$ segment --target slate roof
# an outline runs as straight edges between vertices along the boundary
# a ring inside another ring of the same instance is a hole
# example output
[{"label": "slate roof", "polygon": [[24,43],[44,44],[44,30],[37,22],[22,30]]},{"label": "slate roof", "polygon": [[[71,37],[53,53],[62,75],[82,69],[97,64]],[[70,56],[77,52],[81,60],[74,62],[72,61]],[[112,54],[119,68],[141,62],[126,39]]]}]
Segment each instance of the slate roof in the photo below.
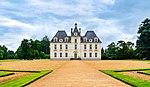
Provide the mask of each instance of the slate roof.
[{"label": "slate roof", "polygon": [[80,37],[80,33],[77,27],[77,23],[75,23],[75,27],[73,32],[71,32],[71,36],[73,36],[76,31]]},{"label": "slate roof", "polygon": [[[70,38],[68,40],[69,43],[71,41],[71,37],[73,32],[72,31],[71,36],[67,36],[67,33],[63,30],[59,30],[52,39],[51,42],[54,42],[54,38],[57,37],[57,39],[58,43],[60,39],[63,39],[63,43],[64,42],[66,37]],[[84,43],[84,40],[83,40],[86,36],[87,39],[87,41],[88,43],[91,38],[93,43],[94,40],[96,36],[97,39],[98,38],[98,42],[102,43],[101,42],[100,40],[95,33],[94,31],[87,31],[85,35],[84,36],[80,36],[80,33],[79,35],[81,38],[81,43]],[[76,22],[75,25],[74,32],[78,32],[79,34]]]},{"label": "slate roof", "polygon": [[59,39],[65,39],[63,38],[67,37],[67,35],[65,31],[63,30],[61,31],[59,30],[54,37],[57,37]]},{"label": "slate roof", "polygon": [[78,32],[77,23],[75,23],[75,25],[74,32]]},{"label": "slate roof", "polygon": [[66,35],[68,34],[63,30],[59,30],[55,35],[51,41],[52,42],[54,42],[54,37],[58,37],[57,38],[59,42],[59,39],[63,39],[64,42],[66,36],[67,37],[68,37],[70,41],[70,37]]},{"label": "slate roof", "polygon": [[95,31],[87,31],[84,37],[85,37],[89,40],[90,39],[95,39],[93,38],[97,37],[95,33],[93,32]]},{"label": "slate roof", "polygon": [[87,31],[85,35],[81,37],[83,38],[81,39],[83,43],[84,41],[82,40],[86,37],[87,38],[87,42],[89,42],[89,39],[92,39],[94,42],[94,38],[98,38],[98,43],[99,41],[101,43],[100,39],[99,39],[95,33],[94,31]]}]

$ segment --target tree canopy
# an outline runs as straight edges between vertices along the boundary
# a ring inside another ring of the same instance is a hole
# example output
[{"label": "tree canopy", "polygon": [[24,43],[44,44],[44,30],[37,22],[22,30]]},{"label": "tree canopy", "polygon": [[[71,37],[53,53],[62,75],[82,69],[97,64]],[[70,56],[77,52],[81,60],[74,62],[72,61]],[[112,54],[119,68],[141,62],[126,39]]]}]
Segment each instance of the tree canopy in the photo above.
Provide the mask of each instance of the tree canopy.
[{"label": "tree canopy", "polygon": [[110,43],[107,47],[109,48],[105,49],[105,53],[102,53],[102,59],[110,59],[108,60],[115,59],[134,59],[135,58],[134,51],[133,46],[134,48],[134,43],[133,43],[129,41],[127,42],[121,40],[116,43],[114,42]]},{"label": "tree canopy", "polygon": [[142,58],[150,59],[150,19],[147,18],[140,24],[139,29],[137,33],[139,34],[139,35],[138,39],[136,43],[137,47],[136,45],[137,49],[138,55],[141,59]]},{"label": "tree canopy", "polygon": [[30,40],[24,39],[21,43],[21,44],[17,50],[16,53],[18,59],[30,59],[28,60],[37,59],[44,59],[49,58],[50,51],[49,53],[50,50],[49,45],[50,47],[50,42],[47,36],[45,36],[41,41],[37,40],[33,41],[31,38]]}]

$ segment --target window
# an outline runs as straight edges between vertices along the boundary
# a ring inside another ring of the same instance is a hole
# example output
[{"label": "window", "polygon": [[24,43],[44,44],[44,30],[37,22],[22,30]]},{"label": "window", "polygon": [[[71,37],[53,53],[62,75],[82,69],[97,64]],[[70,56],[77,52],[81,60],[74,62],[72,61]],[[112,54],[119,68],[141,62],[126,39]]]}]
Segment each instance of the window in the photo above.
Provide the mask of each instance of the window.
[{"label": "window", "polygon": [[57,42],[57,37],[55,37],[54,40],[54,42]]},{"label": "window", "polygon": [[65,48],[68,49],[68,45],[67,44]]},{"label": "window", "polygon": [[92,45],[90,45],[90,49],[92,49]]},{"label": "window", "polygon": [[60,45],[60,49],[62,49],[62,45]]},{"label": "window", "polygon": [[62,53],[60,53],[60,57],[62,57]]},{"label": "window", "polygon": [[54,57],[57,57],[57,53],[54,53]]},{"label": "window", "polygon": [[77,45],[75,45],[75,49],[77,49]]},{"label": "window", "polygon": [[65,53],[65,57],[68,57],[68,53]]},{"label": "window", "polygon": [[96,36],[94,39],[94,42],[98,42],[98,38]]},{"label": "window", "polygon": [[89,39],[89,42],[92,42],[92,39]]},{"label": "window", "polygon": [[63,42],[63,39],[59,39],[59,42]]},{"label": "window", "polygon": [[84,45],[84,49],[86,49],[86,45]]},{"label": "window", "polygon": [[76,31],[74,34],[76,37],[78,35]]},{"label": "window", "polygon": [[55,51],[57,49],[57,45],[55,43],[54,47]]},{"label": "window", "polygon": [[95,49],[97,49],[97,44],[95,44]]},{"label": "window", "polygon": [[75,43],[77,43],[77,39],[75,39]]},{"label": "window", "polygon": [[90,53],[89,56],[92,57],[92,53]]},{"label": "window", "polygon": [[84,57],[86,57],[86,53],[84,53]]},{"label": "window", "polygon": [[68,37],[67,38],[66,36],[65,41],[68,42]]},{"label": "window", "polygon": [[85,42],[87,42],[87,38],[85,36],[84,41]]},{"label": "window", "polygon": [[97,53],[95,53],[95,57],[97,57]]}]

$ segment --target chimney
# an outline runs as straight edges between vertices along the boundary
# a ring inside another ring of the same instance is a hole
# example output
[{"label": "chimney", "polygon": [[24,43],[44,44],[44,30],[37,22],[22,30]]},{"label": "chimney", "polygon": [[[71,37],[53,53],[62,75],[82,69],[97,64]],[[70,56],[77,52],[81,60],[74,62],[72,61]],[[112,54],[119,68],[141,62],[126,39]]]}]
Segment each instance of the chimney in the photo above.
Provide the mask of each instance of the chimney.
[{"label": "chimney", "polygon": [[71,30],[71,34],[72,36],[73,29],[72,27]]},{"label": "chimney", "polygon": [[81,28],[79,28],[79,32],[81,35]]}]

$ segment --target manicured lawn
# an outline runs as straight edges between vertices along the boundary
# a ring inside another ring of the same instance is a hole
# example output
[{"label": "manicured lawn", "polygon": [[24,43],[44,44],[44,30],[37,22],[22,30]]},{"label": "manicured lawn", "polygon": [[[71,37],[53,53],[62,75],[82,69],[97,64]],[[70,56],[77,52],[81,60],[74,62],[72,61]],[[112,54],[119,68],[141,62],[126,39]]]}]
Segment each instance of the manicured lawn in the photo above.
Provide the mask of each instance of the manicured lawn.
[{"label": "manicured lawn", "polygon": [[[52,72],[52,70],[44,70],[40,71],[37,71],[39,72],[35,71],[37,73],[33,73],[32,75],[25,76],[21,78],[19,78],[5,82],[5,83],[0,84],[0,87],[22,87],[27,85],[40,78]],[[18,69],[17,72],[19,71]],[[22,70],[21,72],[23,72]],[[26,72],[25,70],[24,72]],[[31,72],[33,72],[32,70]],[[10,70],[9,69],[9,71],[10,71]],[[13,71],[13,70],[12,69],[12,71]],[[29,71],[28,70],[28,72],[29,72]]]},{"label": "manicured lawn", "polygon": [[134,58],[132,61],[140,61],[144,62],[142,61],[146,62],[150,62],[150,60],[140,60],[136,59],[134,60]]},{"label": "manicured lawn", "polygon": [[[146,80],[142,80],[138,78],[134,78],[135,77],[127,76],[127,75],[123,75],[123,74],[118,73],[118,71],[113,71],[113,70],[100,70],[102,72],[106,74],[109,75],[132,86],[134,86],[134,87],[149,87],[150,86],[150,82],[147,81]],[[148,70],[148,69],[134,69],[134,70],[132,70],[132,71],[135,71],[135,70]],[[124,72],[124,71],[131,71],[131,70],[121,70],[119,72],[121,72],[121,71]],[[149,69],[150,70],[150,69]]]},{"label": "manicured lawn", "polygon": [[14,74],[13,72],[0,72],[0,77],[2,77]]},{"label": "manicured lawn", "polygon": [[12,62],[17,61],[19,60],[0,60],[0,62]]},{"label": "manicured lawn", "polygon": [[139,73],[147,75],[150,75],[150,70],[148,71],[141,71],[137,72]]}]

